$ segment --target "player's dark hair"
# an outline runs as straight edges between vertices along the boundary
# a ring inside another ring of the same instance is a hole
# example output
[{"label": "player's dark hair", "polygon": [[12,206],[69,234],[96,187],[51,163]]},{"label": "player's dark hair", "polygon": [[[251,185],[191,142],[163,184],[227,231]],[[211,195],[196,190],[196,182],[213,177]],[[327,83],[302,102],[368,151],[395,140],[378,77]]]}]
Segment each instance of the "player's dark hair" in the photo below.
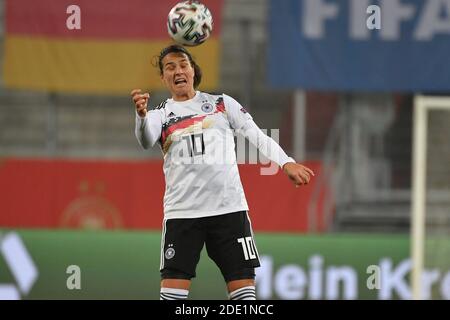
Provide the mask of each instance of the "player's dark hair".
[{"label": "player's dark hair", "polygon": [[158,65],[161,76],[163,73],[163,65],[162,61],[165,56],[170,53],[180,53],[185,54],[188,58],[191,65],[194,69],[195,74],[194,75],[194,89],[197,89],[201,81],[202,76],[202,72],[200,68],[196,62],[194,60],[192,56],[187,50],[187,49],[180,45],[174,44],[173,44],[161,50],[160,54],[157,56],[158,60]]}]

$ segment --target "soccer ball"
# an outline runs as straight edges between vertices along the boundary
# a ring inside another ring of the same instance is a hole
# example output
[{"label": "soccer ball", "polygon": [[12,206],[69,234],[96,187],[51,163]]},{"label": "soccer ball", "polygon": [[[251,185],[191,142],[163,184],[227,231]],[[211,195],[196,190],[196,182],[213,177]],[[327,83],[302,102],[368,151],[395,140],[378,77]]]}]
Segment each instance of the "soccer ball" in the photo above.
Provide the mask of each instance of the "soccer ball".
[{"label": "soccer ball", "polygon": [[197,1],[185,1],[178,3],[169,11],[167,25],[168,33],[177,43],[188,46],[196,46],[201,44],[208,39],[212,31],[213,25],[213,21],[211,13],[207,7]]}]

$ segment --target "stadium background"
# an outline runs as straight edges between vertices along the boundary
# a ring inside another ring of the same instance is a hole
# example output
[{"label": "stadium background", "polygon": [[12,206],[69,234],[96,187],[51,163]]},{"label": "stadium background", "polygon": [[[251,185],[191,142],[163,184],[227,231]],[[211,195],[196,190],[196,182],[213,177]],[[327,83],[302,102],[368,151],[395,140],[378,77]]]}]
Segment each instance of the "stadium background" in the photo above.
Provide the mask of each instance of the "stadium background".
[{"label": "stadium background", "polygon": [[[317,174],[310,185],[296,190],[282,173],[272,176],[260,176],[260,164],[239,165],[263,266],[258,272],[257,297],[267,299],[410,299],[410,219],[413,97],[419,93],[446,95],[450,86],[448,51],[449,29],[441,28],[424,41],[412,31],[433,21],[429,1],[391,1],[414,9],[391,34],[365,28],[367,6],[381,1],[330,1],[204,0],[213,13],[215,25],[211,40],[192,50],[205,74],[200,90],[226,93],[242,102],[262,129],[279,129],[279,142],[288,154],[312,167]],[[151,92],[153,105],[169,96],[159,83],[157,70],[151,66],[151,59],[169,40],[165,30],[166,14],[176,1],[137,0],[125,1],[54,1],[0,0],[0,61],[3,69],[0,84],[0,298],[43,299],[159,299],[159,258],[164,182],[160,149],[141,150],[134,136],[134,112],[128,93],[138,86]],[[450,116],[446,112],[431,116],[428,189],[440,189],[427,213],[435,224],[449,224]],[[218,270],[204,255],[190,296],[195,299],[225,299],[225,286]],[[423,298],[450,299],[450,266],[446,257]],[[66,29],[67,7],[76,3],[81,9],[81,30]],[[368,289],[368,266],[379,265],[383,288]],[[68,266],[75,265],[81,269],[81,289],[68,289]],[[439,20],[450,11],[441,0]]]}]

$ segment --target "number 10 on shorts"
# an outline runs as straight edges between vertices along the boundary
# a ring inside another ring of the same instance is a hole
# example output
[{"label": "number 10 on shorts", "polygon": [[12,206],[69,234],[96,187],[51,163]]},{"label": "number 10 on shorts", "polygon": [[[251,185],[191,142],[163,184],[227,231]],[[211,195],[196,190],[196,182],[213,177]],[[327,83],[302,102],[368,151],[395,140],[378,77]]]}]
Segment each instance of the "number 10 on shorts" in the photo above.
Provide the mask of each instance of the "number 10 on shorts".
[{"label": "number 10 on shorts", "polygon": [[255,251],[252,238],[251,236],[247,237],[238,238],[237,241],[237,242],[241,244],[243,251],[245,259],[246,260],[255,259],[256,257]]}]

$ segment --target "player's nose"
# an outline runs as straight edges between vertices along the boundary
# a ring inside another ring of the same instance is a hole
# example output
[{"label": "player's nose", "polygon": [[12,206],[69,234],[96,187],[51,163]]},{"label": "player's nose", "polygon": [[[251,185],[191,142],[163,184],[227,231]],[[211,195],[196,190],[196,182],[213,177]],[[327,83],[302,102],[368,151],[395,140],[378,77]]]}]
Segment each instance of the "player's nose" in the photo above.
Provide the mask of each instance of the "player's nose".
[{"label": "player's nose", "polygon": [[175,69],[175,74],[182,74],[183,73],[183,69],[179,66],[178,65]]}]

